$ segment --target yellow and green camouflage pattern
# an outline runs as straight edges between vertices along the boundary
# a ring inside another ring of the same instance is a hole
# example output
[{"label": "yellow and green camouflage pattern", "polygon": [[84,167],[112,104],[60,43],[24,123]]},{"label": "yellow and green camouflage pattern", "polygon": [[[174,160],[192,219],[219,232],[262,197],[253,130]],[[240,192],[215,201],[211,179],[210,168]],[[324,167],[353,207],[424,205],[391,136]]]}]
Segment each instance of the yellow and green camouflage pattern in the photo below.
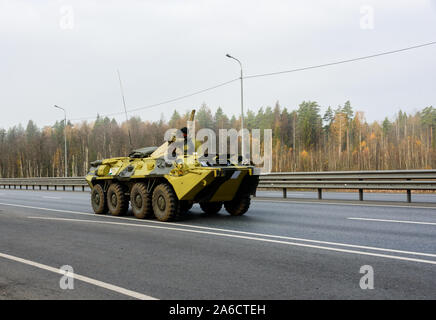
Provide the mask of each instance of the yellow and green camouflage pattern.
[{"label": "yellow and green camouflage pattern", "polygon": [[218,165],[214,166],[206,166],[196,159],[195,155],[178,157],[178,161],[166,162],[164,157],[154,158],[152,153],[149,157],[141,158],[120,157],[107,159],[93,162],[90,170],[86,178],[86,180],[91,188],[97,183],[105,181],[109,183],[115,181],[120,182],[125,184],[159,178],[164,179],[172,186],[179,200],[187,200],[196,202],[201,201],[228,201],[232,200],[239,190],[244,179],[253,184],[257,185],[258,178],[255,167],[230,164],[223,166]]}]

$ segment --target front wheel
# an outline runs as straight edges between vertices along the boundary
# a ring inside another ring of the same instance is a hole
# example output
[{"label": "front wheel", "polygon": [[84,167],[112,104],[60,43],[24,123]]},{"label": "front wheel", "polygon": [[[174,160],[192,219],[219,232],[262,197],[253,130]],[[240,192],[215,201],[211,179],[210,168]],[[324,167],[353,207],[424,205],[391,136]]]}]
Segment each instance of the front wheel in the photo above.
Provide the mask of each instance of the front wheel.
[{"label": "front wheel", "polygon": [[179,208],[178,199],[174,191],[171,186],[166,183],[159,184],[154,190],[152,197],[152,204],[154,213],[156,217],[159,221],[165,221],[163,222],[174,220],[177,216],[178,210]]},{"label": "front wheel", "polygon": [[241,216],[247,212],[249,208],[250,204],[251,201],[250,196],[243,196],[241,197],[237,197],[234,199],[230,201],[228,201],[224,203],[225,208],[228,213],[233,216]]},{"label": "front wheel", "polygon": [[100,184],[96,184],[92,189],[91,194],[91,201],[92,207],[96,215],[97,214],[106,214],[108,210],[104,189],[103,188]]}]

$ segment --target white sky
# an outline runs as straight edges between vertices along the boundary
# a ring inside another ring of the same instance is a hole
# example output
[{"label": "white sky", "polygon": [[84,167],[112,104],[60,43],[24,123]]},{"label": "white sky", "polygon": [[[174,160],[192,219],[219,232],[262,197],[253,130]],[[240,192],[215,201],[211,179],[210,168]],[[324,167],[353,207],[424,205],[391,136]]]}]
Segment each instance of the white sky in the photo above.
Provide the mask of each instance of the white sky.
[{"label": "white sky", "polygon": [[[6,128],[33,119],[39,126],[50,125],[63,118],[62,111],[53,108],[54,104],[66,107],[69,118],[95,117],[97,113],[104,114],[123,111],[116,70],[120,69],[128,109],[144,106],[203,89],[239,76],[239,65],[224,56],[227,52],[242,60],[247,75],[285,70],[389,51],[436,40],[436,0],[352,0],[299,0],[295,1],[261,0],[141,1],[137,0],[111,1],[74,0],[66,1],[46,1],[0,0],[0,128]],[[412,113],[427,106],[436,105],[436,45],[405,52],[344,65],[245,81],[245,107],[257,111],[260,107],[273,106],[277,99],[283,107],[294,109],[304,100],[316,100],[324,109],[330,105],[335,108],[349,99],[354,109],[364,111],[368,121],[381,120],[386,116],[392,118],[399,109]],[[145,120],[158,120],[162,113],[167,120],[175,109],[184,112],[205,102],[214,112],[219,105],[228,114],[240,114],[239,82],[229,85],[200,95],[152,109],[129,113]],[[361,29],[361,7],[370,5],[374,10],[374,29]],[[123,121],[124,114],[115,118]],[[72,8],[73,20],[68,18]]]}]

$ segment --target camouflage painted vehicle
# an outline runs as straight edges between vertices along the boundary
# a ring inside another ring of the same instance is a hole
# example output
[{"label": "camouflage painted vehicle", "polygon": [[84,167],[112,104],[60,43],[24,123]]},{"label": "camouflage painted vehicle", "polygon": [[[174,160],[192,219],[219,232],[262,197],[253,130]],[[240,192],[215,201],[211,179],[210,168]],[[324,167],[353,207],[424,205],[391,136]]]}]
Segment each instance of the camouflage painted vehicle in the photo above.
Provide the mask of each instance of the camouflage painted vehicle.
[{"label": "camouflage painted vehicle", "polygon": [[164,155],[171,142],[166,142],[161,146],[144,148],[135,150],[127,157],[121,157],[94,161],[86,178],[87,182],[91,188],[91,203],[95,214],[104,214],[108,212],[113,215],[117,216],[126,214],[130,204],[134,216],[141,219],[155,217],[161,221],[170,221],[189,211],[194,203],[198,203],[203,211],[208,214],[217,214],[223,206],[230,215],[239,216],[247,212],[250,205],[250,196],[254,194],[259,180],[258,170],[254,166],[233,163],[229,160],[224,165],[198,160],[196,154],[190,155],[182,155],[173,161],[166,161]]}]

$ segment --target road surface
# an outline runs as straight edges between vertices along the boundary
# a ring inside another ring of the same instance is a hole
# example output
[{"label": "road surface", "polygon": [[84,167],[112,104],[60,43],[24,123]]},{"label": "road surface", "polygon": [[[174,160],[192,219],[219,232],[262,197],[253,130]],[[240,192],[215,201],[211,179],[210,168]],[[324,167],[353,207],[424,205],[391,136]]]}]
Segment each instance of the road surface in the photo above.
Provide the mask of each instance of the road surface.
[{"label": "road surface", "polygon": [[[88,192],[72,192],[0,190],[0,299],[436,299],[436,206],[428,201],[429,195],[425,195],[422,203],[393,202],[396,196],[385,195],[387,202],[314,201],[255,198],[247,215],[240,217],[231,217],[223,209],[217,216],[206,216],[197,205],[178,222],[164,223],[153,220],[140,220],[130,217],[97,216],[92,213]],[[74,289],[61,289],[61,282],[71,284],[59,269],[62,265],[72,267],[75,275],[73,283]],[[361,278],[370,276],[365,267],[360,274],[361,266],[369,266],[373,271],[373,289],[361,289]],[[377,200],[383,200],[383,195],[379,194]]]}]

